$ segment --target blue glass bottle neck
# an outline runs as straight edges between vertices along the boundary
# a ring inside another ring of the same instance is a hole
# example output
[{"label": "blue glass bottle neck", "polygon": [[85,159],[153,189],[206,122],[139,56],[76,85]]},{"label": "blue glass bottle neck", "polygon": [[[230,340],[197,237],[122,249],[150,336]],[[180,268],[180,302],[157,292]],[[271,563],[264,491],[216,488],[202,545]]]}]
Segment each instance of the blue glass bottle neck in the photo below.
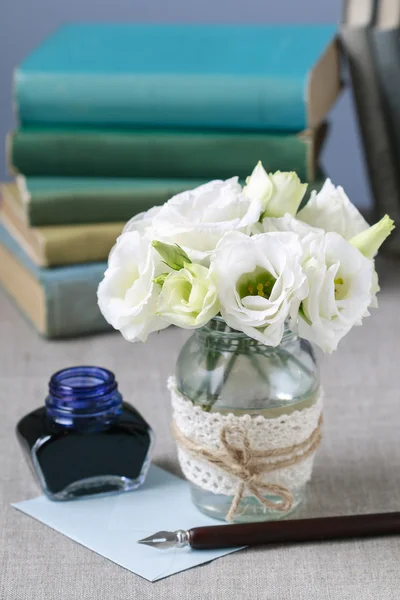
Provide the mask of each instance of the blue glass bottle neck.
[{"label": "blue glass bottle neck", "polygon": [[49,422],[62,428],[78,430],[82,432],[102,429],[112,424],[120,415],[122,408],[122,397],[118,390],[114,374],[106,369],[92,366],[73,367],[59,371],[52,376],[49,383],[49,394],[46,399],[46,414]]}]

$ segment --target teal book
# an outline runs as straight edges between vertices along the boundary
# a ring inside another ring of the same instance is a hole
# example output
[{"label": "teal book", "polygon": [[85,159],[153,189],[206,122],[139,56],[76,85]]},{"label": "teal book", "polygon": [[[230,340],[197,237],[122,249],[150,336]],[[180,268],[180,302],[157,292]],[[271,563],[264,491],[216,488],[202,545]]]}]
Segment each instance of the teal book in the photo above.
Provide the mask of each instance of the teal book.
[{"label": "teal book", "polygon": [[138,213],[145,211],[153,206],[162,204],[178,193],[193,188],[206,182],[205,180],[166,179],[136,179],[68,177],[29,177],[17,176],[16,180],[25,216],[25,222],[31,226],[64,225],[78,225],[100,223],[125,222]]},{"label": "teal book", "polygon": [[102,316],[97,304],[97,288],[107,267],[106,263],[100,263],[45,269],[37,267],[8,233],[0,223],[0,283],[14,301],[21,312],[35,327],[40,334],[48,338],[70,337],[107,331],[111,328]]},{"label": "teal book", "polygon": [[324,118],[337,96],[340,88],[339,61],[336,39],[336,27],[331,25],[171,25],[137,24],[98,24],[67,25],[63,27],[46,40],[23,61],[14,74],[14,99],[17,113],[22,124],[75,124],[121,126],[225,128],[300,131],[317,126]]},{"label": "teal book", "polygon": [[8,138],[8,162],[10,170],[13,174],[21,173],[27,176],[145,178],[184,178],[225,179],[236,175],[245,180],[260,159],[270,173],[277,170],[296,171],[302,180],[313,181],[316,167],[326,130],[326,124],[316,129],[298,133],[284,132],[148,129],[122,129],[71,127],[58,128],[52,127],[25,127],[10,134]]}]

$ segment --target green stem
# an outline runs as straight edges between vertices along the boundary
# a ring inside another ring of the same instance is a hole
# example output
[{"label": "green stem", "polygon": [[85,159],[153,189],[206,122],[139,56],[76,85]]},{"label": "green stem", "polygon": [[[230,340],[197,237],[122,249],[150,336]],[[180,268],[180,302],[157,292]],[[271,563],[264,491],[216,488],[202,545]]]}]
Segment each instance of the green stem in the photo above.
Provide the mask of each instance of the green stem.
[{"label": "green stem", "polygon": [[206,361],[208,376],[204,379],[199,391],[194,399],[194,401],[200,397],[204,391],[206,392],[207,402],[201,405],[203,410],[210,411],[219,398],[224,386],[227,382],[230,375],[233,369],[240,352],[240,348],[239,345],[231,355],[223,372],[222,377],[216,389],[215,393],[212,393],[211,388],[211,374],[214,372],[219,360],[225,353],[213,350],[207,353]]},{"label": "green stem", "polygon": [[308,369],[305,365],[289,352],[286,350],[282,348],[280,348],[280,353],[285,355],[286,357],[286,364],[290,362],[291,361],[298,367],[303,371],[310,377],[314,376],[313,375],[313,372]]},{"label": "green stem", "polygon": [[[217,390],[216,397],[217,400],[218,399],[220,395],[225,384],[226,384],[235,364],[240,352],[239,353],[239,349],[236,349],[234,353],[232,354],[230,359],[224,372],[222,380]],[[213,402],[215,403],[216,400]]]},{"label": "green stem", "polygon": [[265,383],[267,387],[268,391],[270,387],[270,383],[269,379],[268,374],[265,370],[260,367],[258,360],[258,354],[260,353],[256,353],[250,352],[247,356],[248,359],[251,364],[255,370],[261,378]]}]

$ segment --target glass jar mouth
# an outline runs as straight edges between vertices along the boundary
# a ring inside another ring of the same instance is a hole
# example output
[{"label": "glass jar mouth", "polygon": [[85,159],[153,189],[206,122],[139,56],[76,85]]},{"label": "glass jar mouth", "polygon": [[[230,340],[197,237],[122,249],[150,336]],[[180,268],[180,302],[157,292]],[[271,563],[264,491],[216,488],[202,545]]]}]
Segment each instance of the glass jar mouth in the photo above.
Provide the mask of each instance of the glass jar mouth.
[{"label": "glass jar mouth", "polygon": [[116,390],[117,384],[114,374],[110,371],[104,368],[95,366],[80,366],[78,367],[70,367],[59,371],[53,374],[49,382],[49,391],[52,396],[57,398],[82,400],[92,398],[106,396]]},{"label": "glass jar mouth", "polygon": [[[204,334],[208,336],[213,335],[227,339],[236,340],[241,339],[245,339],[257,344],[264,345],[254,338],[250,338],[246,333],[232,328],[228,325],[226,323],[222,316],[218,315],[213,318],[205,325],[199,329],[198,329],[196,333]],[[291,330],[287,321],[285,323],[285,327],[281,343],[283,343],[297,335]]]},{"label": "glass jar mouth", "polygon": [[94,366],[72,367],[58,371],[51,378],[49,384],[49,394],[46,399],[46,406],[47,416],[52,420],[60,424],[73,427],[78,421],[81,423],[98,419],[108,421],[118,415],[122,405],[122,397],[118,390],[117,382],[113,373],[106,369]]},{"label": "glass jar mouth", "polygon": [[214,317],[205,325],[198,330],[199,331],[206,334],[212,334],[228,336],[237,338],[240,337],[247,338],[248,336],[244,333],[238,330],[236,330],[227,325],[223,317],[219,315]]}]

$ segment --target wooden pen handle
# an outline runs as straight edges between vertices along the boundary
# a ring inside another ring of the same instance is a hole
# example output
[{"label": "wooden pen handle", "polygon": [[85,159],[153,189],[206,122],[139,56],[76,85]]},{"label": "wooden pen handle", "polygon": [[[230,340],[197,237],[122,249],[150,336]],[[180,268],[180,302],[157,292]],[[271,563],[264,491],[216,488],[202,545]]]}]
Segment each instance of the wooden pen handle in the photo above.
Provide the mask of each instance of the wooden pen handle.
[{"label": "wooden pen handle", "polygon": [[215,549],[251,545],[308,542],[379,536],[383,536],[400,534],[400,512],[373,514],[294,520],[287,520],[271,522],[261,522],[246,524],[225,525],[193,528],[189,532],[190,544],[193,549]]}]

